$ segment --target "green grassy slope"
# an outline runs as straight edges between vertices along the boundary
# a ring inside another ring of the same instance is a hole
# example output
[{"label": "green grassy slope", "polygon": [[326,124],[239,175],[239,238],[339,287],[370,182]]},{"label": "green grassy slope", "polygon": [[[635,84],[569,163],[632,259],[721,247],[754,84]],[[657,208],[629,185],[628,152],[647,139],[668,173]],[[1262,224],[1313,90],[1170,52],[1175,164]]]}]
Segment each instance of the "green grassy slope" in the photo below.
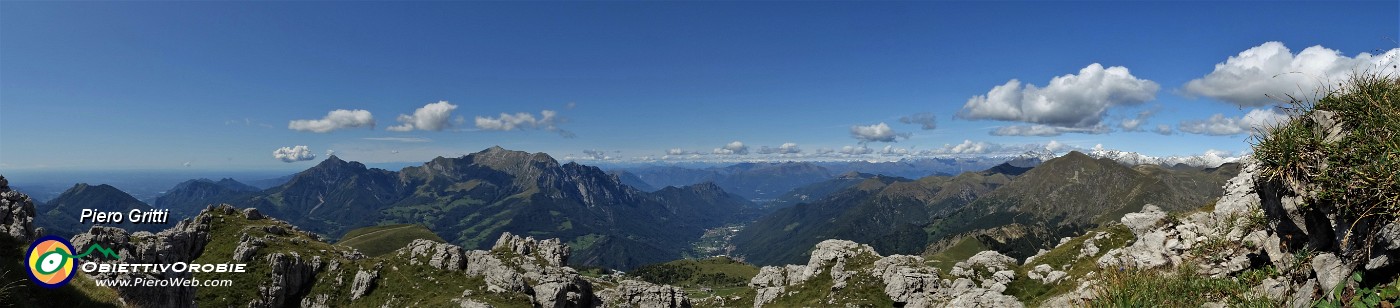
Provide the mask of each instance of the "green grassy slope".
[{"label": "green grassy slope", "polygon": [[[453,299],[461,298],[465,291],[470,291],[468,298],[497,307],[529,307],[530,300],[522,294],[488,292],[482,277],[472,277],[456,272],[429,268],[422,260],[413,263],[405,257],[393,253],[357,260],[349,260],[344,257],[350,248],[315,240],[303,234],[292,232],[285,235],[276,235],[248,261],[249,273],[196,273],[194,279],[228,279],[234,281],[230,287],[203,287],[196,290],[196,301],[199,306],[210,307],[246,306],[249,299],[256,298],[260,288],[272,274],[267,257],[274,253],[296,253],[304,260],[320,259],[324,264],[339,263],[336,269],[325,268],[315,274],[313,288],[308,293],[326,297],[325,304],[334,307],[351,306],[349,283],[357,271],[378,268],[380,278],[374,290],[364,297],[354,301],[353,306],[373,307],[386,306],[457,306]],[[268,220],[248,220],[240,211],[229,214],[215,213],[210,228],[210,241],[205,250],[193,263],[224,263],[231,259],[241,236],[262,237],[269,235],[265,230],[270,226],[291,227],[284,223]],[[290,305],[299,305],[305,293],[291,297]]]},{"label": "green grassy slope", "polygon": [[417,239],[423,239],[438,242],[445,242],[442,238],[424,226],[416,224],[398,224],[367,227],[352,230],[347,233],[335,244],[354,248],[368,256],[374,257],[386,254],[403,247]]}]

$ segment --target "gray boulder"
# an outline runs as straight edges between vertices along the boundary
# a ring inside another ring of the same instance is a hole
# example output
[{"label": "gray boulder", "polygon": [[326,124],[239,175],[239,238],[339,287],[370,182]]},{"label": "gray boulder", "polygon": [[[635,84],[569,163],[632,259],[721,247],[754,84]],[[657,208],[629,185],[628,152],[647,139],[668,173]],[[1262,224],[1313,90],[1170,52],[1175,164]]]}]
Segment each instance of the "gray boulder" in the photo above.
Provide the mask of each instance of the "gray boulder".
[{"label": "gray boulder", "polygon": [[366,271],[362,270],[357,272],[352,283],[351,292],[351,300],[354,301],[364,296],[374,289],[376,281],[378,277],[378,270]]}]

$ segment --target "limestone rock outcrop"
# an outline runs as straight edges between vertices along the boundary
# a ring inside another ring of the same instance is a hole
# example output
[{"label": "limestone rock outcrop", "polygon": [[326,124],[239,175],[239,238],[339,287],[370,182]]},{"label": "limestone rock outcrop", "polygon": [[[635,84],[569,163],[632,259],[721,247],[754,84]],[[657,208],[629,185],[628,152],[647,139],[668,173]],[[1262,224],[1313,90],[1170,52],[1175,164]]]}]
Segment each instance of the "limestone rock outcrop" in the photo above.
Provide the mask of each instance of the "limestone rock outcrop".
[{"label": "limestone rock outcrop", "polygon": [[379,271],[377,269],[368,271],[363,270],[357,271],[352,283],[351,294],[351,300],[353,301],[362,297],[375,287],[375,284],[379,276]]},{"label": "limestone rock outcrop", "polygon": [[469,276],[481,276],[486,283],[488,291],[499,293],[519,293],[528,294],[535,305],[542,307],[586,307],[595,305],[598,300],[591,284],[580,276],[573,268],[560,266],[567,263],[569,251],[567,246],[557,239],[541,240],[504,233],[491,251],[469,251],[454,245],[423,240],[416,240],[396,252],[416,264],[425,264],[434,268],[449,271],[460,271]]},{"label": "limestone rock outcrop", "polygon": [[10,189],[8,180],[0,175],[0,232],[23,242],[27,242],[39,236],[36,232],[34,225],[34,219],[36,212],[33,201],[28,195]]},{"label": "limestone rock outcrop", "polygon": [[765,266],[748,284],[757,291],[754,307],[762,307],[790,294],[790,288],[823,275],[829,275],[832,291],[859,286],[851,283],[884,284],[883,293],[898,305],[908,307],[1022,307],[1016,298],[1002,293],[1015,275],[1010,266],[1016,264],[1017,260],[992,251],[985,251],[954,267],[958,274],[951,273],[946,277],[919,256],[897,255],[882,257],[870,246],[843,240],[826,240],[815,246],[807,265]]},{"label": "limestone rock outcrop", "polygon": [[493,247],[493,250],[500,249],[505,249],[522,256],[534,256],[551,266],[564,266],[570,256],[571,252],[570,246],[564,245],[558,238],[554,239],[536,240],[531,237],[522,237],[514,235],[509,232],[504,232]]},{"label": "limestone rock outcrop", "polygon": [[666,285],[659,285],[641,281],[631,280],[623,280],[614,287],[598,292],[598,296],[605,306],[626,307],[642,307],[675,308],[692,307],[691,303],[685,292],[677,287]]}]

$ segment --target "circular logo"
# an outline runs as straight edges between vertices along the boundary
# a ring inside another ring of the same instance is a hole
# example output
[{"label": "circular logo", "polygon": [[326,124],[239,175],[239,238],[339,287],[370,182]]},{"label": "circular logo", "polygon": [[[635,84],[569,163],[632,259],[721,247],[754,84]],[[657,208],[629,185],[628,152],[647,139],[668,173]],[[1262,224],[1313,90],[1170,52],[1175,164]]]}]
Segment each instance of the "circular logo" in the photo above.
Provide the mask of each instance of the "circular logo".
[{"label": "circular logo", "polygon": [[68,241],[60,237],[50,235],[42,237],[33,242],[27,253],[26,258],[30,276],[33,281],[44,288],[56,288],[67,284],[74,275],[75,260],[71,258],[74,252],[72,244]]}]

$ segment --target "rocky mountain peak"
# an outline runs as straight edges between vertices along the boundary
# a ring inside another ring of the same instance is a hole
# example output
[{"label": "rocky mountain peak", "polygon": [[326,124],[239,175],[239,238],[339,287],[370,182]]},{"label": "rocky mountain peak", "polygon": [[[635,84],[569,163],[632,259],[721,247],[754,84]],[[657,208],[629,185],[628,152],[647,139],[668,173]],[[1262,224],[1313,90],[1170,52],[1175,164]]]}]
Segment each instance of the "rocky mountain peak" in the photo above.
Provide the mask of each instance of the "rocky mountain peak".
[{"label": "rocky mountain peak", "polygon": [[366,167],[362,163],[343,160],[336,156],[332,155],[308,170],[330,170],[353,169],[365,169]]},{"label": "rocky mountain peak", "polygon": [[0,232],[24,242],[39,236],[34,227],[34,219],[36,212],[32,199],[28,196],[17,191],[13,191],[8,185],[8,180],[0,174]]}]

